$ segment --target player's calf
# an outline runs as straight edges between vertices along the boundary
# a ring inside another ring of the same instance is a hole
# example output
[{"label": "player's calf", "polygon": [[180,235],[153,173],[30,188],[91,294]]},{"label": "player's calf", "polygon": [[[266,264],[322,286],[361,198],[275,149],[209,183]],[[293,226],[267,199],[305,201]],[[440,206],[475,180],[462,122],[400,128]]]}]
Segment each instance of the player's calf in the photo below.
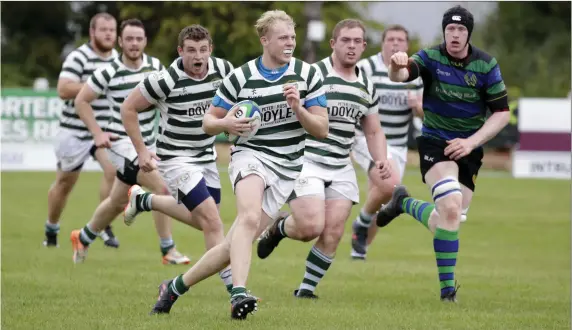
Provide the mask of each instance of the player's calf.
[{"label": "player's calf", "polygon": [[201,179],[194,188],[189,191],[181,200],[181,201],[193,215],[193,221],[196,221],[202,230],[204,235],[207,248],[211,248],[224,240],[224,231],[221,219],[214,199],[211,195],[211,190],[206,186],[206,182],[204,178]]},{"label": "player's calf", "polygon": [[437,265],[438,269],[442,300],[452,301],[456,301],[455,274],[455,269],[459,247],[458,227],[460,223],[462,196],[460,183],[453,177],[446,177],[434,183],[431,189],[432,194],[439,216],[439,222],[435,230],[433,242]]},{"label": "player's calf", "polygon": [[331,265],[344,232],[345,227],[345,223],[349,216],[353,201],[345,199],[331,199],[326,201],[326,219],[323,231],[309,253],[306,262],[306,268],[302,282],[296,294],[297,297],[306,298],[318,298],[314,294],[315,289]]},{"label": "player's calf", "polygon": [[293,219],[285,212],[281,212],[277,219],[259,238],[257,248],[257,254],[260,259],[264,259],[268,257],[274,250],[278,245],[283,238],[287,237],[285,229],[286,219]]}]

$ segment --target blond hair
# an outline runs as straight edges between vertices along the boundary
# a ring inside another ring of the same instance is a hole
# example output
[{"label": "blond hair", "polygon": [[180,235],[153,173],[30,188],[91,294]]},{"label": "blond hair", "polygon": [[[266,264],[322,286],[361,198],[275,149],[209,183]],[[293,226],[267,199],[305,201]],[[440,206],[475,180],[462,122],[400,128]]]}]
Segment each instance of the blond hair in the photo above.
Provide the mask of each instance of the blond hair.
[{"label": "blond hair", "polygon": [[272,10],[264,13],[257,21],[255,25],[256,30],[259,36],[260,37],[265,36],[268,32],[271,26],[275,24],[278,21],[282,21],[292,25],[295,27],[295,24],[291,16],[288,15],[285,11],[279,10]]}]

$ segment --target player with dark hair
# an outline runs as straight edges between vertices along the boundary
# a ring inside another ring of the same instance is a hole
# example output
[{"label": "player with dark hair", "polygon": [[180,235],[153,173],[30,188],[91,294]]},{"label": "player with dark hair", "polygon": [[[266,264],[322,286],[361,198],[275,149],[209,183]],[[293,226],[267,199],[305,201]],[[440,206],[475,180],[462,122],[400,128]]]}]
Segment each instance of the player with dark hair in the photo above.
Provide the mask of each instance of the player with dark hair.
[{"label": "player with dark hair", "polygon": [[[510,115],[506,90],[498,63],[495,58],[469,43],[474,24],[473,15],[464,8],[457,6],[446,11],[443,17],[442,26],[445,40],[442,44],[421,50],[410,58],[403,52],[398,52],[391,57],[389,76],[392,81],[410,81],[420,76],[424,85],[423,103],[424,117],[422,135],[417,138],[422,179],[431,189],[434,204],[410,197],[404,185],[396,187],[389,203],[379,211],[376,221],[378,226],[383,227],[403,212],[409,214],[434,233],[434,245],[441,289],[441,301],[456,301],[456,291],[454,273],[459,247],[459,228],[462,216],[467,211],[475,189],[475,181],[482,163],[483,153],[482,145],[499,133],[508,123]],[[486,109],[493,114],[486,120]]]},{"label": "player with dark hair", "polygon": [[[98,13],[91,18],[89,26],[89,42],[82,45],[70,53],[66,58],[62,66],[57,85],[57,91],[60,98],[65,101],[60,120],[58,133],[55,139],[54,149],[57,161],[56,179],[48,190],[48,214],[45,226],[45,236],[44,245],[48,247],[55,247],[59,245],[57,239],[60,228],[60,218],[67,202],[68,198],[78,179],[84,164],[91,156],[98,162],[103,171],[103,175],[99,191],[100,202],[108,197],[115,175],[115,170],[104,148],[99,148],[95,145],[93,136],[78,115],[74,100],[83,86],[95,70],[105,66],[113,61],[119,55],[115,49],[117,21],[113,16],[107,13]],[[91,103],[96,120],[100,125],[104,125],[109,118],[109,102],[103,94]],[[109,226],[97,234],[104,240],[106,246],[118,248],[119,242]]]},{"label": "player with dark hair", "polygon": [[[109,196],[98,205],[88,223],[81,229],[72,231],[71,237],[73,252],[73,262],[78,263],[85,261],[89,247],[96,237],[96,233],[111,223],[127,204],[127,192],[134,183],[141,183],[157,193],[165,191],[167,187],[158,173],[144,173],[140,171],[136,151],[123,126],[120,109],[130,92],[146,77],[162,70],[163,66],[158,59],[145,54],[147,39],[143,23],[137,19],[126,19],[120,26],[118,43],[122,51],[121,55],[109,64],[96,70],[87,81],[75,98],[75,104],[78,115],[92,135],[96,146],[107,151],[107,156],[115,168],[116,174]],[[188,264],[191,260],[177,251],[171,233],[171,221],[164,213],[153,213],[156,228],[160,241],[163,264]],[[154,150],[157,137],[155,126],[156,107],[148,107],[136,116],[136,122],[144,138],[142,146]],[[90,104],[102,95],[106,97],[110,106],[109,122],[101,124],[97,122],[97,112]]]}]

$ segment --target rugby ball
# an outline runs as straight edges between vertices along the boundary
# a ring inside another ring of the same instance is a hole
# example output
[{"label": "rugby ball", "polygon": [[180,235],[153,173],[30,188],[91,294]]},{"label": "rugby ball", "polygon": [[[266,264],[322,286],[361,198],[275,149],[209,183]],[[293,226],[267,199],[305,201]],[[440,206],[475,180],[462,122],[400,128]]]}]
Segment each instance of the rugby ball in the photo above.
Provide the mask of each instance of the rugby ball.
[{"label": "rugby ball", "polygon": [[252,130],[250,132],[247,137],[234,135],[227,132],[225,134],[230,142],[235,144],[240,143],[246,142],[256,134],[261,125],[261,119],[262,115],[259,107],[256,103],[250,100],[246,100],[238,103],[233,106],[230,111],[235,110],[233,109],[238,108],[235,114],[235,118],[253,118],[251,122],[252,126]]}]

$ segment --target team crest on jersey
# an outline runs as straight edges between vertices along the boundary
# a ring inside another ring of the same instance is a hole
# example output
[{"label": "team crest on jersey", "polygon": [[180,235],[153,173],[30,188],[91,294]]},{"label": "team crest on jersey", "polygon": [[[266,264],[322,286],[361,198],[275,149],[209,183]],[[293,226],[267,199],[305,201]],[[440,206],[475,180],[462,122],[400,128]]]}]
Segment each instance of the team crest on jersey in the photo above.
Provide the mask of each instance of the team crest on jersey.
[{"label": "team crest on jersey", "polygon": [[368,94],[366,90],[362,88],[358,89],[360,90],[360,97],[367,102]]},{"label": "team crest on jersey", "polygon": [[215,80],[212,80],[212,84],[213,88],[218,89],[222,82],[223,81],[219,78],[215,78]]},{"label": "team crest on jersey", "polygon": [[156,71],[151,74],[157,81],[163,79],[164,75],[163,71],[156,72]]},{"label": "team crest on jersey", "polygon": [[477,83],[477,78],[475,74],[471,72],[469,72],[465,74],[464,79],[467,85],[473,87],[475,87]]}]

